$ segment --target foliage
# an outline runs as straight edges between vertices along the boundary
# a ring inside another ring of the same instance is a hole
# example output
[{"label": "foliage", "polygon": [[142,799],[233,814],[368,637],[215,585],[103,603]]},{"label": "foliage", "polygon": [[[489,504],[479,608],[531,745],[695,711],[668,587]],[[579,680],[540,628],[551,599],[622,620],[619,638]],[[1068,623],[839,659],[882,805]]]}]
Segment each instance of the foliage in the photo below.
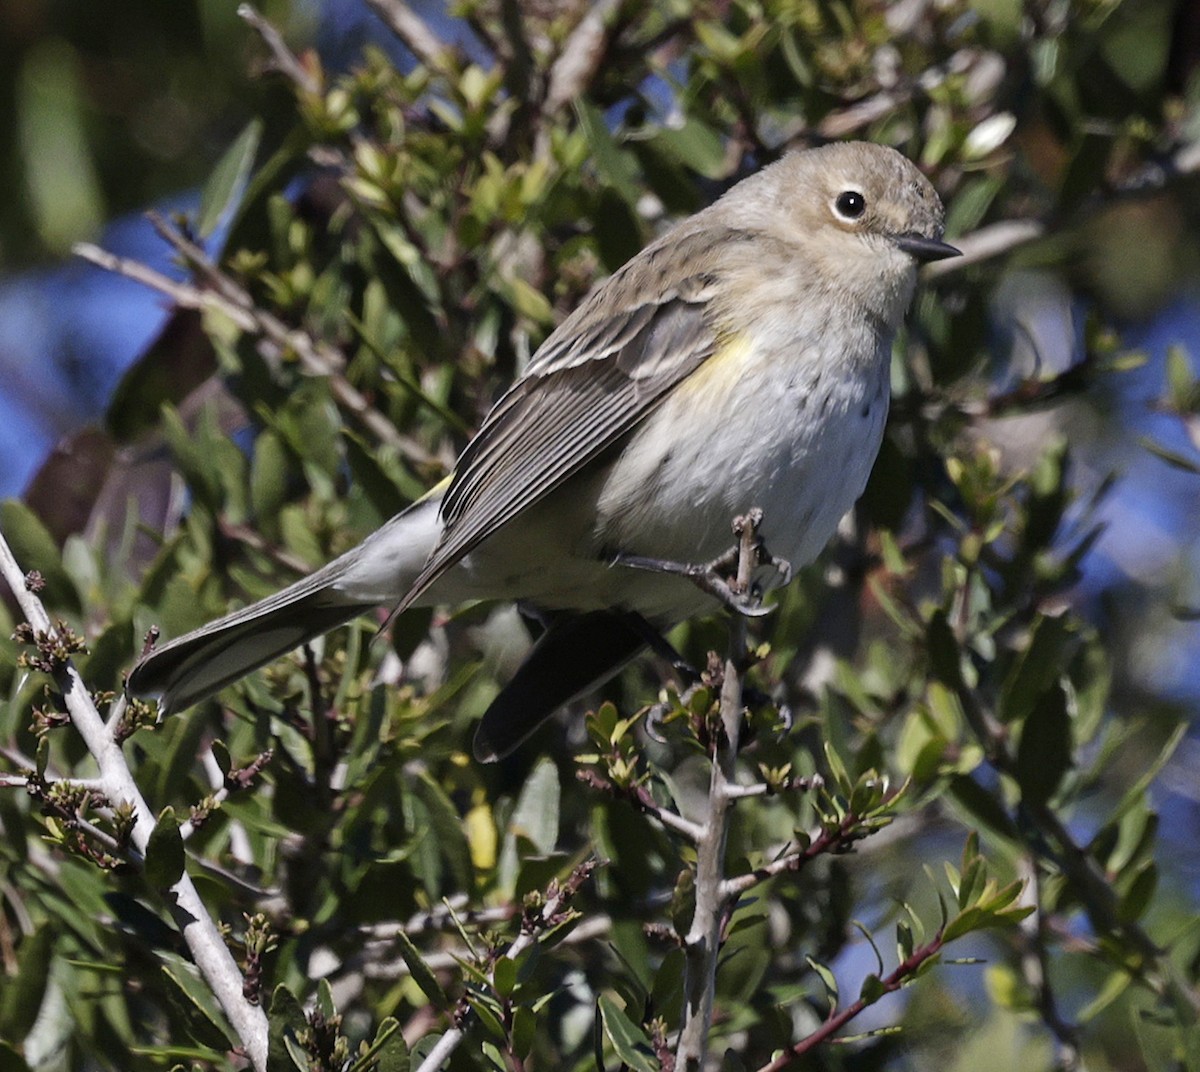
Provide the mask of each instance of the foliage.
[{"label": "foliage", "polygon": [[[343,75],[263,39],[295,102],[290,128],[237,139],[205,192],[208,209],[237,205],[223,263],[209,263],[184,219],[159,224],[194,281],[164,285],[183,311],[113,401],[107,432],[120,446],[83,534],[57,546],[41,518],[9,502],[0,527],[48,607],[76,632],[17,631],[3,661],[0,922],[0,1044],[12,1068],[239,1067],[237,1031],[180,942],[174,889],[190,875],[242,970],[247,999],[269,1012],[270,1069],[413,1069],[446,1039],[452,1067],[673,1067],[711,768],[723,745],[719,698],[731,667],[752,686],[728,828],[711,1053],[772,1072],[804,1057],[816,1068],[1195,1067],[1199,941],[1186,892],[1166,881],[1149,787],[1182,739],[1180,717],[1161,699],[1114,689],[1124,656],[1071,599],[1096,537],[1094,509],[1109,485],[1080,486],[1052,404],[1102,407],[1129,364],[1105,312],[1135,300],[1111,279],[1105,243],[1129,211],[1171,221],[1140,238],[1159,255],[1136,300],[1159,301],[1187,266],[1185,198],[1175,186],[1147,185],[1147,162],[1176,155],[1195,125],[1196,75],[1170,50],[1170,9],[1163,3],[755,3],[660,3],[565,5],[468,3],[476,57],[398,26],[419,61],[402,72],[371,48]],[[687,696],[647,659],[584,721],[578,709],[496,769],[469,760],[471,729],[527,635],[511,612],[481,606],[405,616],[384,642],[364,620],[162,725],[138,707],[119,708],[114,734],[157,823],[149,836],[126,801],[106,798],[66,713],[68,655],[104,710],[152,624],[173,636],[341,552],[444,476],[480,416],[559,317],[670,220],[705,203],[736,177],[810,137],[856,135],[895,145],[926,167],[947,202],[952,236],[1018,219],[1042,237],[929,279],[894,360],[894,418],[855,527],[791,588],[747,655],[719,621],[684,624],[671,639],[708,674]],[[1016,268],[1059,273],[1092,297],[1078,359],[1041,375],[1000,382],[991,374],[995,295]],[[1173,359],[1164,409],[1194,420],[1195,380],[1185,354]],[[1016,461],[995,442],[1012,416],[1036,422],[1037,450]],[[148,459],[159,450],[186,482],[186,510]],[[172,360],[200,340],[216,382]]]}]

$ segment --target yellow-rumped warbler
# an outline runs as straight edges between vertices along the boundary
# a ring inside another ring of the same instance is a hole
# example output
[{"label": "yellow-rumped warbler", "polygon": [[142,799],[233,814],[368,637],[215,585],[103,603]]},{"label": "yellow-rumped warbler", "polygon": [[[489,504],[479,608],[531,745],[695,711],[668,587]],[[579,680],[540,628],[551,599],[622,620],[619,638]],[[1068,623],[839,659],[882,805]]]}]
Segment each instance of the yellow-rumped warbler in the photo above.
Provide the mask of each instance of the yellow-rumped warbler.
[{"label": "yellow-rumped warbler", "polygon": [[918,264],[958,253],[941,241],[944,208],[928,180],[896,150],[864,143],[841,143],[791,154],[755,174],[648,246],[596,289],[543,343],[522,375],[489,413],[447,481],[338,559],[278,593],[166,644],[143,659],[128,678],[131,694],[157,697],[164,713],[191,705],[281,654],[379,604],[406,606],[478,599],[517,599],[541,613],[548,629],[481,721],[475,748],[480,759],[504,755],[556,708],[620,668],[644,645],[650,632],[715,607],[714,598],[680,575],[634,568],[635,561],[704,563],[727,549],[732,517],[762,508],[761,535],[770,549],[795,566],[812,561],[863,490],[881,441],[889,400],[889,366],[893,338],[913,294]]}]

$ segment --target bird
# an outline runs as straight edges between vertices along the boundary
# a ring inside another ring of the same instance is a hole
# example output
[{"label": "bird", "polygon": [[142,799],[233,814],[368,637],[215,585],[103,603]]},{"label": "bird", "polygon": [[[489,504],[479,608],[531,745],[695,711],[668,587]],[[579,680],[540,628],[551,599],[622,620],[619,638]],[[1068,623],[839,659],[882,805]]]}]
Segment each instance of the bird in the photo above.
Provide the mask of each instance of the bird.
[{"label": "bird", "polygon": [[161,716],[185,709],[298,646],[382,605],[402,614],[408,607],[485,600],[513,600],[539,618],[545,630],[479,722],[473,752],[483,762],[505,757],[551,713],[605,681],[675,623],[720,608],[720,592],[691,582],[688,568],[717,559],[730,543],[731,518],[761,510],[758,534],[777,559],[757,575],[768,589],[817,556],[862,492],[880,447],[889,405],[891,351],[923,263],[959,254],[944,238],[944,207],[930,181],[900,151],[869,142],[838,142],[788,153],[734,185],[712,204],[672,227],[597,286],[544,340],[523,372],[487,413],[447,479],[337,559],[279,591],[144,654],[127,678],[128,694],[157,701]]}]

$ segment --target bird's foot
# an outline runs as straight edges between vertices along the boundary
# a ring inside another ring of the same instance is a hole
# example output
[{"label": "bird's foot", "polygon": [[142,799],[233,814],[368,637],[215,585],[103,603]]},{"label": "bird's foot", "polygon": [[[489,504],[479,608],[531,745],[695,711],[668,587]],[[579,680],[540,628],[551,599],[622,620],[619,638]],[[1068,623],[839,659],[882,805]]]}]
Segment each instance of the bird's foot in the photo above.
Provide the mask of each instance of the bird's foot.
[{"label": "bird's foot", "polygon": [[[786,559],[770,554],[763,539],[755,531],[763,516],[757,509],[735,519],[733,529],[738,541],[730,549],[706,563],[683,563],[646,556],[618,553],[613,564],[684,577],[732,611],[748,617],[759,617],[769,614],[773,608],[762,606],[763,587],[742,574],[748,561],[751,569],[760,566],[769,566],[780,576],[780,585],[786,585],[792,577],[792,567]],[[750,555],[742,554],[745,549],[749,549]]]}]

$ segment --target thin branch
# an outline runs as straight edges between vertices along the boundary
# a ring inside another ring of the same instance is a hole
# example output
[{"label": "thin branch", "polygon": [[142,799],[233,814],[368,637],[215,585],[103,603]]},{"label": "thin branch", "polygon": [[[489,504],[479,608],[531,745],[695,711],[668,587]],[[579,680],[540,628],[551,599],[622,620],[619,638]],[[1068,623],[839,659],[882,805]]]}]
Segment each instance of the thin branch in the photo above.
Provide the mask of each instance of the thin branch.
[{"label": "thin branch", "polygon": [[673,810],[658,803],[644,786],[640,784],[621,786],[591,770],[579,770],[576,777],[589,787],[626,801],[637,810],[655,819],[665,827],[681,835],[693,844],[698,843],[704,833],[704,828]]},{"label": "thin branch", "polygon": [[278,29],[266,19],[250,4],[245,2],[238,5],[236,14],[257,31],[270,52],[275,69],[286,77],[307,94],[314,95],[320,93],[321,87],[318,82],[288,47]]},{"label": "thin branch", "polygon": [[608,51],[610,31],[620,10],[622,0],[596,0],[571,32],[549,73],[548,87],[541,111],[543,119],[551,118],[572,102],[580,98],[597,74]]},{"label": "thin branch", "polygon": [[832,1040],[837,1033],[865,1009],[876,1002],[884,994],[891,993],[902,988],[924,963],[939,954],[944,944],[940,931],[931,941],[915,950],[888,975],[880,980],[878,996],[872,999],[862,997],[839,1012],[832,1012],[818,1029],[781,1053],[771,1061],[760,1068],[757,1072],[780,1072],[797,1059],[804,1056],[817,1047]]},{"label": "thin branch", "polygon": [[762,882],[779,875],[800,870],[817,857],[831,853],[843,852],[856,842],[874,832],[876,828],[855,814],[851,813],[846,815],[838,826],[824,831],[812,838],[809,844],[803,848],[778,856],[769,863],[752,871],[724,881],[722,885],[722,894],[729,899],[737,898]]},{"label": "thin branch", "polygon": [[[268,1029],[264,1010],[248,1002],[242,994],[243,977],[186,870],[170,889],[166,901],[193,959],[224,1012],[258,1072],[266,1072]],[[66,659],[54,674],[73,724],[98,765],[105,794],[111,801],[129,801],[136,817],[131,840],[143,856],[156,821],[140,791],[117,743],[107,729],[72,661]],[[51,636],[54,628],[39,598],[27,589],[24,576],[6,541],[0,534],[0,571],[36,634]]]},{"label": "thin branch", "polygon": [[[575,868],[570,877],[560,885],[555,883],[538,910],[532,914],[527,912],[522,922],[521,932],[499,959],[515,960],[541,940],[546,931],[560,924],[570,911],[569,903],[582,884],[597,866],[596,858],[592,858]],[[464,1006],[456,1019],[456,1024],[444,1034],[415,1072],[437,1072],[462,1042],[472,1018],[470,1007]],[[489,978],[494,978],[494,966]]]},{"label": "thin branch", "polygon": [[[712,1019],[716,971],[719,955],[721,935],[730,901],[724,890],[724,865],[731,804],[730,787],[736,785],[736,765],[743,712],[743,679],[747,648],[747,625],[744,616],[735,612],[729,615],[729,640],[719,701],[720,725],[714,749],[708,797],[708,812],[697,848],[694,915],[684,942],[685,964],[683,1020],[676,1051],[676,1068],[684,1072],[698,1072],[704,1065]],[[746,591],[758,560],[755,530],[762,516],[755,510],[748,517],[739,519],[734,528],[739,540],[736,591]]]},{"label": "thin branch", "polygon": [[118,256],[89,243],[79,243],[73,248],[76,255],[96,265],[152,288],[169,297],[177,306],[204,312],[217,312],[229,318],[240,330],[261,336],[283,351],[294,353],[307,372],[326,378],[335,401],[373,434],[380,442],[402,451],[412,461],[421,465],[437,464],[437,459],[415,440],[401,434],[343,375],[344,357],[333,348],[301,330],[288,327],[274,315],[258,308],[247,291],[214,265],[203,250],[167,224],[159,215],[152,213],[148,215],[159,234],[178,251],[208,286],[175,280],[136,261]]},{"label": "thin branch", "polygon": [[[58,779],[46,778],[41,781],[47,788],[51,787],[57,782],[62,782],[72,787],[99,792],[103,792],[105,786],[101,778],[66,778]],[[0,774],[0,787],[19,788],[28,788],[30,784],[29,776],[21,774]]]},{"label": "thin branch", "polygon": [[1046,913],[1042,903],[1042,878],[1036,857],[1028,855],[1024,858],[1022,869],[1025,873],[1026,895],[1034,907],[1034,912],[1021,922],[1021,930],[1026,942],[1021,957],[1022,972],[1026,983],[1035,996],[1035,1003],[1043,1022],[1056,1039],[1056,1068],[1062,1072],[1085,1072],[1079,1041],[1077,1028],[1061,1016],[1049,975],[1049,930]]},{"label": "thin branch", "polygon": [[961,251],[962,256],[930,264],[922,269],[922,278],[935,279],[1002,255],[1042,237],[1048,231],[1045,223],[1035,220],[1006,220],[987,225],[967,235],[953,238],[954,245]]},{"label": "thin branch", "polygon": [[396,36],[409,48],[420,63],[432,70],[447,74],[451,66],[448,61],[449,49],[434,33],[423,19],[403,0],[367,0],[368,4]]},{"label": "thin branch", "polygon": [[[390,958],[384,963],[383,956],[388,950],[375,948],[386,943],[373,942],[366,946],[359,957],[343,963],[338,974],[357,967],[356,961],[361,962],[361,970],[366,978],[390,980],[405,977],[411,973],[411,967],[402,959]],[[591,940],[603,937],[611,932],[612,920],[607,914],[584,919],[559,941],[561,946],[579,945]],[[461,947],[424,955],[423,962],[432,971],[447,971],[460,967],[469,952]],[[505,908],[502,913],[498,910],[496,914],[509,918],[513,910]],[[484,913],[479,913],[470,917],[473,921]]]}]

